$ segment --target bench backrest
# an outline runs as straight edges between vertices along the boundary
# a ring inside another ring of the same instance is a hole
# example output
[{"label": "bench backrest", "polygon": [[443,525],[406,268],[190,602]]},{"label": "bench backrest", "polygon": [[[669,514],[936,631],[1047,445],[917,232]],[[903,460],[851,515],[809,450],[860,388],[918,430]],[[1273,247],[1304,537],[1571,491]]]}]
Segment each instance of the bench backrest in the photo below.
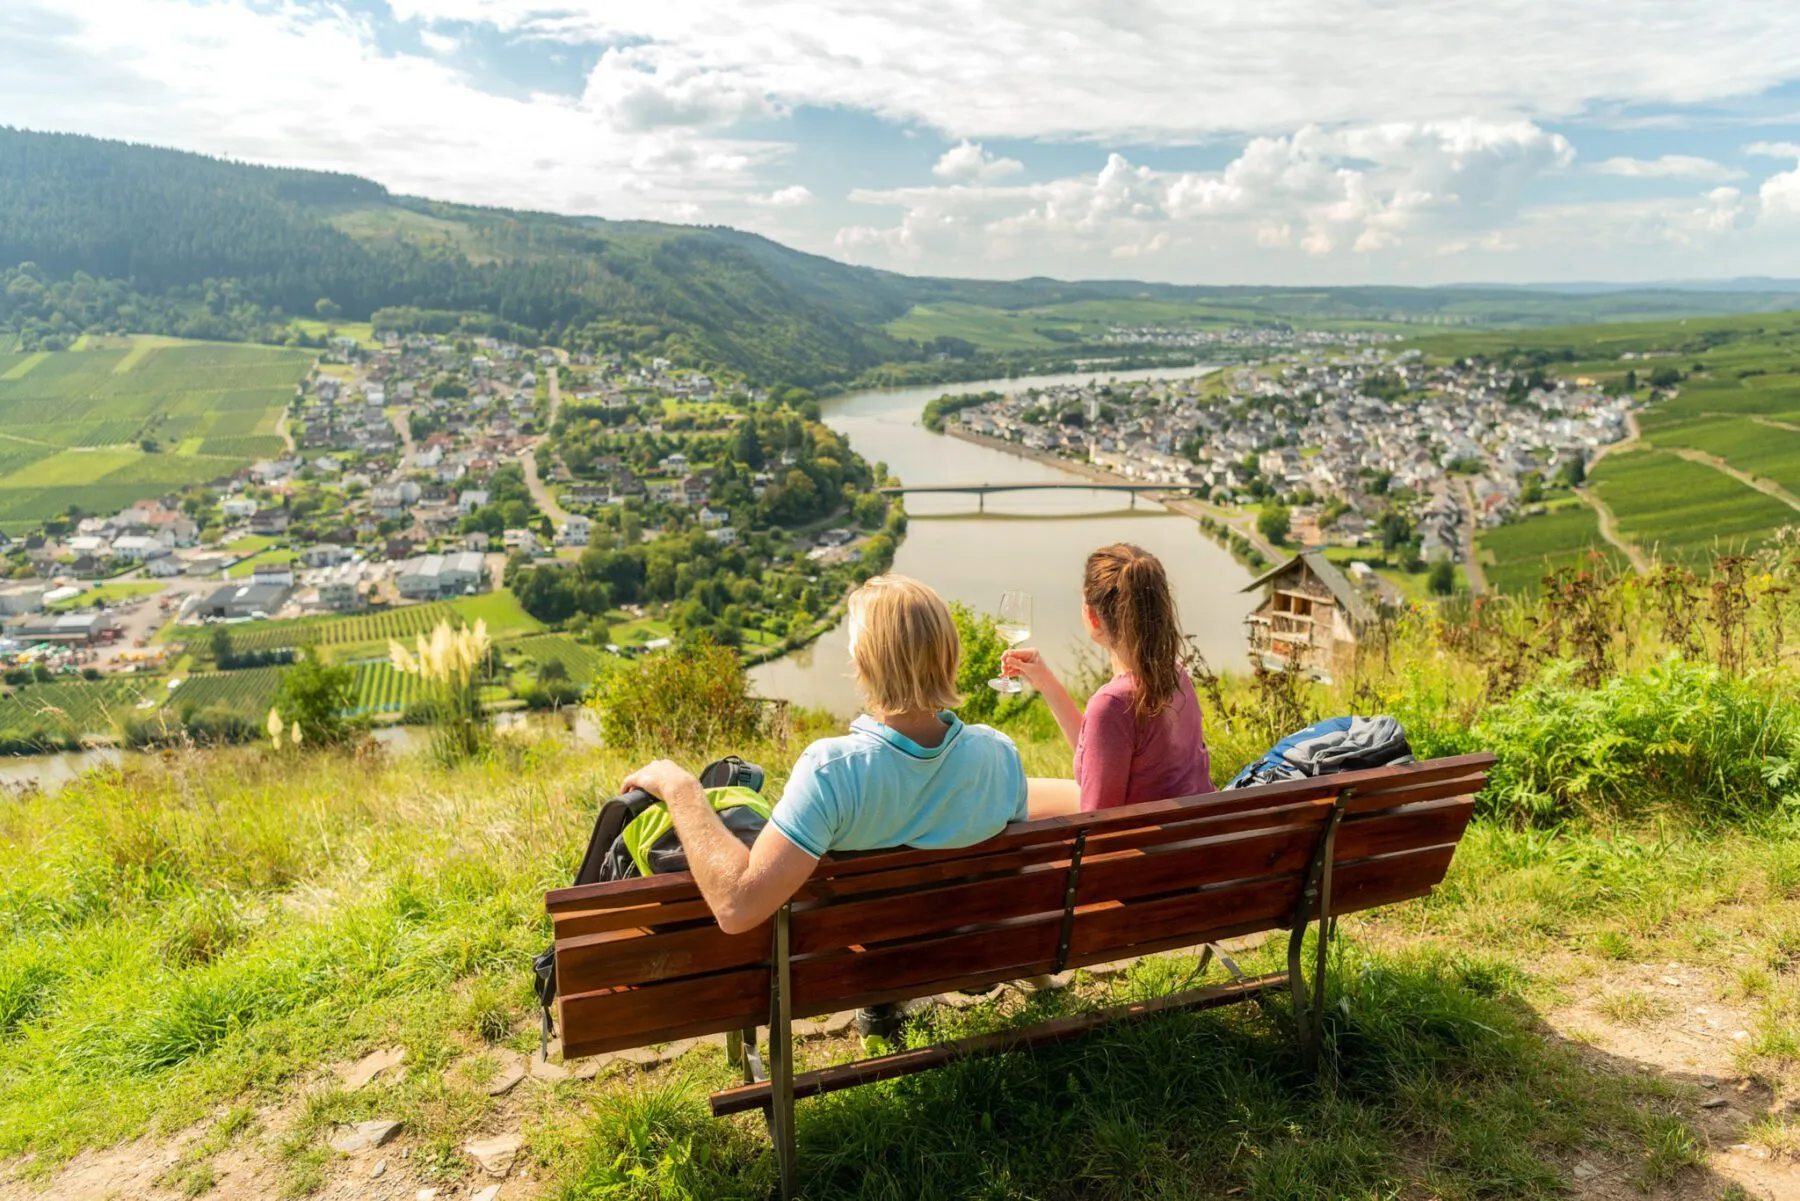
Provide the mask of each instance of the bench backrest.
[{"label": "bench backrest", "polygon": [[[1442,880],[1493,759],[1483,753],[1017,824],[985,843],[953,850],[899,850],[826,857],[792,903],[790,946],[793,1011],[799,1017],[978,986],[1292,925],[1306,876],[1333,812],[1340,810],[1333,846],[1331,913],[1340,914],[1425,895]],[[771,939],[768,926],[735,937],[720,932],[689,874],[558,889],[546,897],[554,922],[564,1055],[574,1057],[763,1024],[770,1001]]]}]

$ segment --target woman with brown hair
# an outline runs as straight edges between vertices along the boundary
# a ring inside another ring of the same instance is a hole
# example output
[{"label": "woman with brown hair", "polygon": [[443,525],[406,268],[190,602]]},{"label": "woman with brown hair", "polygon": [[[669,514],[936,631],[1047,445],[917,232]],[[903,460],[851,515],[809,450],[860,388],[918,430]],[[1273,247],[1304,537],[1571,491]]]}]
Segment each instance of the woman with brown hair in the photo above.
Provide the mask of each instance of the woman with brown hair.
[{"label": "woman with brown hair", "polygon": [[1049,670],[1039,651],[1025,647],[1007,651],[1002,658],[1002,675],[1022,677],[1041,692],[1074,752],[1075,781],[1036,779],[1028,781],[1032,817],[1091,810],[1213,792],[1199,702],[1191,679],[1180,663],[1184,641],[1166,573],[1158,558],[1132,544],[1122,543],[1101,548],[1088,557],[1083,580],[1083,615],[1090,635],[1110,656],[1113,675],[1089,700],[1085,712]]}]

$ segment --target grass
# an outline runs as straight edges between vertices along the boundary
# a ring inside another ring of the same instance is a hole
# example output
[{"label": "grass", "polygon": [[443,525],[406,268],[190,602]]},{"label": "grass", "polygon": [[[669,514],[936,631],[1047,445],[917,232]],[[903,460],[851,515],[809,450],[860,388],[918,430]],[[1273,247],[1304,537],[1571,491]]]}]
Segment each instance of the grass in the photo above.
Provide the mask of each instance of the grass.
[{"label": "grass", "polygon": [[[571,873],[594,803],[628,764],[615,753],[528,743],[494,762],[447,772],[327,756],[296,761],[253,748],[90,777],[53,801],[29,797],[1,811],[0,1154],[32,1153],[41,1172],[81,1149],[218,1115],[241,1126],[184,1157],[173,1186],[205,1180],[214,1144],[256,1135],[240,1115],[304,1095],[287,1124],[267,1131],[295,1195],[326,1185],[332,1125],[381,1115],[405,1122],[430,1179],[453,1180],[468,1170],[454,1150],[504,1105],[484,1095],[480,1060],[493,1047],[533,1044],[525,962],[544,942],[540,893]],[[1628,1070],[1590,1072],[1575,1052],[1539,1036],[1537,1014],[1597,967],[1570,966],[1568,948],[1612,930],[1647,954],[1724,963],[1743,950],[1765,961],[1785,953],[1778,916],[1792,923],[1800,836],[1793,828],[1720,835],[1535,835],[1479,824],[1438,897],[1351,921],[1330,1009],[1337,1087],[1321,1092],[1308,1084],[1278,1023],[1254,1010],[1181,1016],[1106,1032],[1071,1046],[978,1062],[801,1104],[800,1141],[807,1196],[1189,1196],[1205,1180],[1204,1196],[1349,1196],[1540,1197],[1559,1190],[1572,1156],[1607,1156],[1646,1182],[1686,1170],[1693,1137],[1677,1116],[1679,1089]],[[551,1196],[766,1196],[773,1170],[758,1123],[705,1117],[703,1093],[731,1076],[712,1050],[661,1072],[594,1086],[557,1085],[523,1110],[528,1146]],[[355,1094],[301,1087],[323,1066],[396,1042],[408,1049],[403,1082]],[[1166,956],[1141,962],[1126,977],[1080,984],[1087,1003],[1155,995],[1175,987],[1193,963]],[[1009,995],[967,1011],[944,1011],[912,1041],[1016,1022],[1021,1003]],[[1246,970],[1274,966],[1280,945],[1246,955]],[[1027,1003],[1039,1017],[1074,1001],[1054,994]],[[746,749],[783,776],[780,747]]]},{"label": "grass", "polygon": [[261,566],[293,564],[299,560],[300,554],[292,549],[271,548],[261,550],[231,566],[226,573],[229,578],[249,578]]},{"label": "grass", "polygon": [[161,592],[165,586],[163,582],[148,580],[131,580],[101,584],[89,589],[78,596],[54,603],[48,608],[58,611],[104,604],[111,605]]}]

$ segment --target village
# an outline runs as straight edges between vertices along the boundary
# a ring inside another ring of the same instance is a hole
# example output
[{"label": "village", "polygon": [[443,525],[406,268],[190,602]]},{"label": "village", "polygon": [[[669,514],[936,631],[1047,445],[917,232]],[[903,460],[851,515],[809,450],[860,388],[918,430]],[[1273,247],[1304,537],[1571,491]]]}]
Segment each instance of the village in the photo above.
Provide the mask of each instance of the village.
[{"label": "village", "polygon": [[[803,467],[804,446],[772,453],[765,469],[720,481],[712,463],[689,463],[685,438],[733,427],[742,413],[718,400],[712,378],[656,359],[640,362],[522,346],[496,338],[378,331],[365,338],[334,337],[296,393],[281,426],[288,451],[224,477],[106,514],[74,515],[0,544],[12,577],[0,585],[0,660],[41,671],[155,670],[173,642],[194,637],[203,625],[342,616],[473,597],[506,587],[508,567],[540,562],[571,569],[590,546],[629,547],[693,533],[719,552],[793,558],[817,585],[822,571],[850,566],[872,536],[820,512],[802,534],[759,535],[740,551],[758,514],[728,500],[761,503],[780,473]],[[594,457],[556,435],[566,379],[571,430],[601,426],[640,454],[634,468],[617,455]],[[643,615],[633,596],[616,605],[615,618]],[[766,401],[766,394],[739,389],[733,405]]]},{"label": "village", "polygon": [[952,431],[1013,442],[1034,453],[1082,462],[1125,479],[1176,484],[1230,510],[1279,503],[1289,515],[1286,541],[1299,546],[1380,547],[1421,563],[1466,561],[1474,530],[1500,524],[1535,505],[1546,481],[1579,479],[1584,465],[1599,448],[1628,436],[1631,397],[1607,394],[1589,381],[1554,379],[1484,364],[1429,365],[1414,351],[1342,346],[1287,352],[1262,365],[1229,368],[1220,376],[1022,390],[954,412]]}]

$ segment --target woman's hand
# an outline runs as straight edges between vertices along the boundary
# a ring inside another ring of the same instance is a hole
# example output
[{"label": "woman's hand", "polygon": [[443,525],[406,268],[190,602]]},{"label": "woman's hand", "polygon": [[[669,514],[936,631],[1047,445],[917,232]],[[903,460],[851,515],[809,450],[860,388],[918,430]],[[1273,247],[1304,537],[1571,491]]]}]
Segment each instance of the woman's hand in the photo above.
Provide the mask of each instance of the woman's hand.
[{"label": "woman's hand", "polygon": [[1045,681],[1053,678],[1039,651],[1034,648],[1022,647],[1006,650],[1001,657],[1001,674],[1005,677],[1021,677],[1042,692]]}]

